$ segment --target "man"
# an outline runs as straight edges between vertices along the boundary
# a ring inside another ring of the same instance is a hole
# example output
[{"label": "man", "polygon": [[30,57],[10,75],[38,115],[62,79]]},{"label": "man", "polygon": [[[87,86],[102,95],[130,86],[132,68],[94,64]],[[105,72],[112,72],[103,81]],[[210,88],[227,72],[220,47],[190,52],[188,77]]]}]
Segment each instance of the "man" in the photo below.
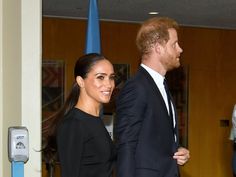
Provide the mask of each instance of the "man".
[{"label": "man", "polygon": [[141,64],[135,76],[128,80],[117,98],[117,123],[116,127],[118,151],[117,173],[117,177],[179,177],[179,172],[178,165],[182,165],[186,163],[190,156],[188,150],[182,147],[179,147],[177,127],[177,116],[173,100],[170,100],[168,89],[165,91],[164,81],[166,72],[180,66],[179,56],[184,51],[179,47],[177,33],[178,25],[174,20],[164,17],[156,17],[150,19],[143,23],[137,35],[136,42],[138,48],[141,54]]},{"label": "man", "polygon": [[234,177],[236,177],[236,105],[235,103],[232,115],[232,126],[230,135],[229,139],[233,141],[233,154],[232,163],[233,173]]}]

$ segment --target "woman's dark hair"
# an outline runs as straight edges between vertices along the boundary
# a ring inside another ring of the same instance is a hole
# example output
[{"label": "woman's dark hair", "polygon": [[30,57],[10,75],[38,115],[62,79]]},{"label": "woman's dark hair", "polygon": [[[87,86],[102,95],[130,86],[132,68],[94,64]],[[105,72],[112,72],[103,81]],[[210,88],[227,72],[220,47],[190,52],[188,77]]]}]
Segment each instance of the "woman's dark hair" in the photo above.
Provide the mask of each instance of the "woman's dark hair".
[{"label": "woman's dark hair", "polygon": [[[74,82],[74,83],[71,90],[66,99],[63,105],[60,109],[56,114],[52,116],[51,120],[52,120],[49,126],[49,130],[45,138],[45,142],[43,142],[43,158],[46,163],[51,164],[55,163],[57,159],[56,135],[57,128],[60,123],[63,119],[66,114],[75,106],[78,100],[80,92],[80,88],[76,82]],[[87,76],[87,75],[95,64],[100,61],[106,59],[105,57],[99,54],[95,53],[91,53],[82,56],[78,59],[75,65],[74,70],[74,78],[76,79],[77,76],[81,76],[84,80]]]}]

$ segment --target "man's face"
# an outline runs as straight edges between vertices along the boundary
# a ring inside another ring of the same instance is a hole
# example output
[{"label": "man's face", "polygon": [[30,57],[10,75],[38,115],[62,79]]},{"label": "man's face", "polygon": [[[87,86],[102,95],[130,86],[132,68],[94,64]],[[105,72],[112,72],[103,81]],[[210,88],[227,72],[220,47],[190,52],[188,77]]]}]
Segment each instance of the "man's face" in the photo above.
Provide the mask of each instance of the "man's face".
[{"label": "man's face", "polygon": [[181,47],[179,46],[178,41],[178,36],[176,30],[172,28],[170,28],[169,30],[168,28],[169,35],[169,39],[164,45],[163,43],[162,57],[161,62],[164,67],[165,67],[166,71],[173,70],[171,69],[178,68],[180,65],[180,55],[183,51]]}]

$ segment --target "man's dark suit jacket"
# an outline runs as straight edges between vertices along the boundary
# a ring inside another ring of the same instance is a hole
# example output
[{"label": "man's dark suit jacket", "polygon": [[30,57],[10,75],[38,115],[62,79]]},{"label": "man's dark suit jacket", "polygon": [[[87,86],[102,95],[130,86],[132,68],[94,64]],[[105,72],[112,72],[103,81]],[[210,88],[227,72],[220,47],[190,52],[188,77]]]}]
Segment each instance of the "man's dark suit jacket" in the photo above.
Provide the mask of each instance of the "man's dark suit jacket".
[{"label": "man's dark suit jacket", "polygon": [[174,139],[172,121],[168,114],[166,106],[162,96],[159,90],[151,76],[141,65],[135,76],[128,80],[123,88],[117,98],[117,121],[116,128],[118,152],[117,173],[117,177],[174,177],[178,176],[178,166],[176,160],[173,159],[173,155],[177,150],[177,144]]}]

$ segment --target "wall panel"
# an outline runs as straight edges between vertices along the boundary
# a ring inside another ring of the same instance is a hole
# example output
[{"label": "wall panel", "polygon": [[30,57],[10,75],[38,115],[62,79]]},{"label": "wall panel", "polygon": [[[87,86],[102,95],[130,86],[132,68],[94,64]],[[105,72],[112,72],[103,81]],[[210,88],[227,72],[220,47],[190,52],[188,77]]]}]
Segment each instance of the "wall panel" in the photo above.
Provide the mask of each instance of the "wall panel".
[{"label": "wall panel", "polygon": [[[189,66],[189,148],[191,152],[191,161],[181,168],[182,177],[231,177],[231,162],[232,148],[231,143],[228,139],[230,127],[220,127],[220,120],[225,119],[231,121],[231,117],[233,106],[236,102],[236,81],[235,83],[236,71],[234,68],[236,65],[236,55],[234,42],[236,41],[236,30],[229,30],[185,27],[181,27],[180,32],[180,43],[184,50],[181,60],[182,64]],[[73,65],[78,56],[83,54],[85,43],[86,21],[82,20],[49,18],[43,18],[43,59],[61,59],[65,60],[66,66],[66,88],[69,88],[73,81]],[[114,63],[128,63],[131,67],[131,73],[134,73],[140,61],[139,56],[135,44],[135,39],[136,33],[140,24],[109,22],[102,21],[101,24],[102,53]]]}]

